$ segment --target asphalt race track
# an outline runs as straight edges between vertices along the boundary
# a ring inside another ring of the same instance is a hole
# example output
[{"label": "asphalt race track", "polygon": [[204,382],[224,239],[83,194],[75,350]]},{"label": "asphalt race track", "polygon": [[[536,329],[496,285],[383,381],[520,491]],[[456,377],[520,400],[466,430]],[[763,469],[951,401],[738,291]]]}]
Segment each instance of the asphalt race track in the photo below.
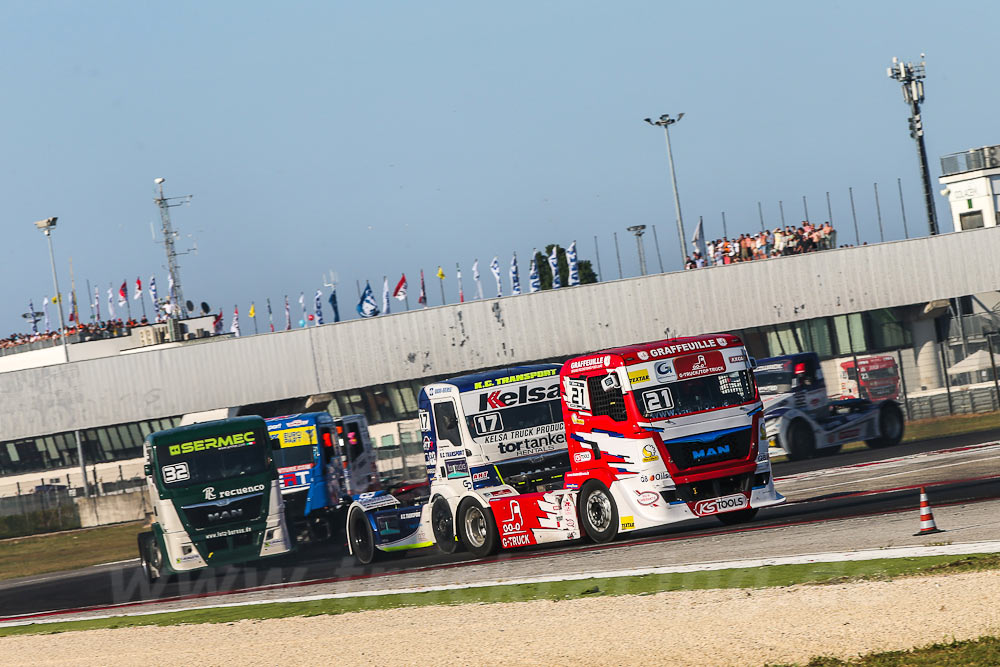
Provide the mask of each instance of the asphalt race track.
[{"label": "asphalt race track", "polygon": [[[213,596],[231,591],[275,587],[293,587],[320,582],[378,577],[406,570],[456,568],[475,561],[465,554],[443,555],[435,549],[418,550],[371,566],[358,565],[339,542],[305,546],[294,555],[270,560],[260,567],[224,568],[149,585],[144,579],[136,561],[93,567],[77,571],[34,577],[0,584],[0,619],[59,610],[126,605],[142,601]],[[847,518],[914,510],[913,476],[921,473],[917,466],[902,489],[890,483],[874,482],[863,492],[833,492],[800,498],[788,504],[762,511],[755,521],[738,527],[723,526],[715,519],[699,519],[660,528],[631,533],[609,545],[596,545],[583,541],[515,550],[488,559],[502,562],[592,550],[613,550],[622,546],[715,536],[740,531],[753,531],[771,527],[800,525]],[[776,479],[835,467],[854,466],[888,459],[1000,440],[1000,429],[990,431],[910,443],[883,450],[863,450],[797,462],[777,462],[773,468]],[[963,475],[957,469],[953,477],[918,479],[916,484],[932,484],[935,506],[969,503],[1000,498],[1000,466],[987,466],[987,473]]]}]

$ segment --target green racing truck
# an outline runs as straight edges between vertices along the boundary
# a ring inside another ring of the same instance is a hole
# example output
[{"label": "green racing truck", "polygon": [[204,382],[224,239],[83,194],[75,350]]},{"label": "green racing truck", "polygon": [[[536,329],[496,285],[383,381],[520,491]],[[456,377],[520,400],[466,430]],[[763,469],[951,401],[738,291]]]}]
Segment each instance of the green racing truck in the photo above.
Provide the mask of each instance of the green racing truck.
[{"label": "green racing truck", "polygon": [[153,522],[150,531],[138,534],[138,550],[143,570],[150,583],[161,577],[212,567],[247,562],[290,552],[295,542],[287,528],[276,466],[272,456],[272,443],[264,420],[256,416],[244,416],[189,425],[151,433],[144,441],[144,470],[153,507]]}]

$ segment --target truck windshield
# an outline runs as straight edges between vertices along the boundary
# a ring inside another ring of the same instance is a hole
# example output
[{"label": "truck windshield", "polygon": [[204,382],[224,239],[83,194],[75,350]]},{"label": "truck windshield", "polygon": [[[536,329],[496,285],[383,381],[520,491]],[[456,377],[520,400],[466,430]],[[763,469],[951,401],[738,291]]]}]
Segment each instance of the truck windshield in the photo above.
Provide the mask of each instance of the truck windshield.
[{"label": "truck windshield", "polygon": [[887,368],[872,369],[862,373],[863,378],[871,380],[874,379],[895,379],[897,376],[896,367],[889,367]]},{"label": "truck windshield", "polygon": [[[159,475],[161,481],[169,488],[182,487],[259,474],[267,471],[270,442],[266,435],[256,434],[256,438],[249,443],[236,444],[218,448],[205,448],[202,440],[179,444],[158,444],[157,449],[157,460],[160,466]],[[201,450],[185,446],[202,444]]]},{"label": "truck windshield", "polygon": [[792,361],[786,361],[759,366],[754,372],[760,395],[767,395],[791,392],[793,384]]},{"label": "truck windshield", "polygon": [[737,371],[661,385],[644,390],[635,397],[640,413],[646,418],[652,420],[665,419],[693,413],[740,405],[753,400],[756,394],[752,377],[748,371]]},{"label": "truck windshield", "polygon": [[277,467],[282,468],[313,463],[313,447],[310,445],[299,445],[301,446],[283,447],[274,451],[273,454]]}]

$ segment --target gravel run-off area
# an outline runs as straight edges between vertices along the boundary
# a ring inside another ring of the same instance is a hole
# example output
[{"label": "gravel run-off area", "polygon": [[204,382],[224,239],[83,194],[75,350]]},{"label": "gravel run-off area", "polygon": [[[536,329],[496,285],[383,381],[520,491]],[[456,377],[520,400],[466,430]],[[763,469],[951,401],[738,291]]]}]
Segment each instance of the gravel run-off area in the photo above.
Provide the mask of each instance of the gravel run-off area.
[{"label": "gravel run-off area", "polygon": [[222,624],[134,628],[0,638],[0,665],[175,665],[179,664],[256,665],[322,663],[395,665],[640,664],[700,665],[762,665],[768,662],[805,662],[816,654],[847,658],[875,651],[907,649],[935,642],[1000,634],[1000,571],[827,585],[803,585],[781,588],[690,591],[587,599],[425,607]]}]

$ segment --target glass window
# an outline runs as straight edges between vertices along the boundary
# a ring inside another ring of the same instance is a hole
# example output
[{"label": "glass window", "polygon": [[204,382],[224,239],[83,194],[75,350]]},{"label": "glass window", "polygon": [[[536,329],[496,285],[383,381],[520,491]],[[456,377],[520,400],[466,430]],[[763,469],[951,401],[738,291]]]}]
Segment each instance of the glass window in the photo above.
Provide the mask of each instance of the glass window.
[{"label": "glass window", "polygon": [[865,337],[861,313],[854,313],[849,315],[840,315],[833,318],[838,344],[837,355],[845,355],[859,352],[864,353],[868,348]]},{"label": "glass window", "polygon": [[395,437],[391,434],[381,436],[379,444],[380,447],[390,447],[395,445]]},{"label": "glass window", "polygon": [[462,444],[455,407],[451,401],[445,401],[445,402],[434,404],[433,409],[438,440],[447,440],[453,445],[460,445]]},{"label": "glass window", "polygon": [[641,414],[651,420],[664,419],[676,416],[741,405],[753,400],[756,394],[751,375],[747,370],[708,376],[681,381],[644,389],[637,397],[637,404]]}]

